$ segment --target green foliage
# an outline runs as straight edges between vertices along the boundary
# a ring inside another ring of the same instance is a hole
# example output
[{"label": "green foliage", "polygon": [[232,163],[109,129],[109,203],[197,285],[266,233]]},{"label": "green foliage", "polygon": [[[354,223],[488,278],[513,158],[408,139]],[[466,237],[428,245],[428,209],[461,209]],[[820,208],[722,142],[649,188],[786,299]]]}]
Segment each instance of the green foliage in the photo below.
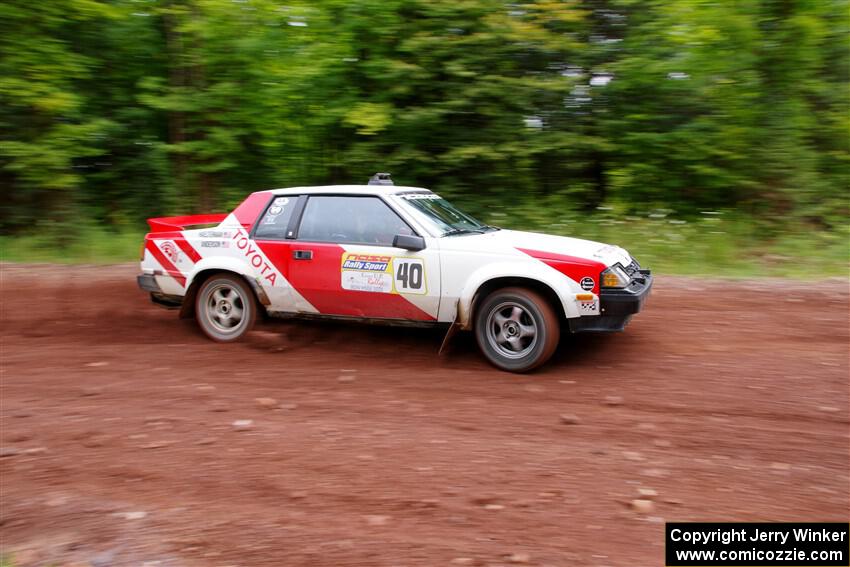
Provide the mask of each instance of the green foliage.
[{"label": "green foliage", "polygon": [[494,202],[546,203],[577,215],[609,206],[623,216],[662,207],[699,226],[703,211],[725,211],[775,238],[783,229],[829,231],[846,237],[850,180],[850,113],[848,108],[850,11],[847,0],[793,3],[776,0],[738,3],[691,0],[591,0],[507,2],[503,0],[327,0],[281,4],[271,0],[54,0],[48,3],[0,0],[0,183],[4,194],[0,223],[4,233],[28,233],[47,220],[60,228],[57,245],[65,247],[67,234],[88,232],[86,220],[108,232],[132,232],[146,216],[226,209],[250,191],[271,186],[363,182],[375,171],[391,171],[398,183],[427,186],[444,193],[476,212],[488,211]]},{"label": "green foliage", "polygon": [[109,119],[85,115],[85,97],[77,92],[76,85],[90,77],[96,62],[74,48],[72,38],[77,37],[84,41],[88,36],[87,29],[93,22],[111,17],[110,7],[95,1],[61,0],[43,5],[24,2],[0,3],[4,31],[0,36],[0,175],[0,185],[5,186],[2,220],[4,226],[18,227],[46,209],[59,214],[67,214],[73,202],[72,191],[82,184],[83,178],[73,167],[75,159],[95,156],[102,152],[97,139],[109,125]]},{"label": "green foliage", "polygon": [[139,258],[145,232],[143,229],[126,229],[115,231],[88,224],[77,226],[72,234],[54,225],[42,225],[30,234],[14,236],[0,236],[0,261],[31,263],[49,262],[54,263],[75,263],[98,264],[117,263],[133,261]]}]

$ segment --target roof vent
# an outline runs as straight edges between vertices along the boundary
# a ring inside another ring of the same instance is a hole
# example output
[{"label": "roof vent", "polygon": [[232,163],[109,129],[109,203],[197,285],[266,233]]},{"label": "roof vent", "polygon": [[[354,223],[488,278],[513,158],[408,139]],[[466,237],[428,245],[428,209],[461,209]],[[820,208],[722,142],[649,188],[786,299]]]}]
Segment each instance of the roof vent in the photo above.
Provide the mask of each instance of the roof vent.
[{"label": "roof vent", "polygon": [[388,185],[390,186],[395,185],[391,179],[390,173],[377,173],[369,179],[368,185]]}]

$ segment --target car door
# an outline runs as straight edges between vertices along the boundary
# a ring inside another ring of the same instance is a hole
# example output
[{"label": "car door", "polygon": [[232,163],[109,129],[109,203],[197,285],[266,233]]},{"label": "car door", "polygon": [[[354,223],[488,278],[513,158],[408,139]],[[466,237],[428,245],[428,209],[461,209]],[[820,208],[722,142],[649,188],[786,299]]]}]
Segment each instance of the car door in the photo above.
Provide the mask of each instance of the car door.
[{"label": "car door", "polygon": [[406,222],[378,195],[309,195],[303,210],[295,239],[290,241],[289,278],[291,285],[321,314],[367,318],[424,321],[437,320],[440,294],[439,252],[432,246],[416,252],[393,246],[395,235],[417,236],[413,228]]},{"label": "car door", "polygon": [[292,284],[289,274],[295,231],[295,224],[307,197],[296,195],[277,195],[269,202],[251,233],[253,241],[280,274],[271,285],[267,279],[260,280],[264,291],[270,300],[269,310],[276,312],[316,312]]}]

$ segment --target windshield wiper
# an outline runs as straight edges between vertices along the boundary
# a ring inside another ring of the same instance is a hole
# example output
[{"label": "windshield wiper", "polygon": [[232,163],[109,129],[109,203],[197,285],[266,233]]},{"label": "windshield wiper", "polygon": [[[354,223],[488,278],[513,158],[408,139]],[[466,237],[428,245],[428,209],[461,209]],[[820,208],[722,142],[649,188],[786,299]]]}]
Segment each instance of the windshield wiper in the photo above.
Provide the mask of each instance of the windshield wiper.
[{"label": "windshield wiper", "polygon": [[455,228],[445,232],[441,236],[445,237],[446,236],[451,236],[455,235],[475,233],[482,234],[485,232],[480,229],[459,228]]}]

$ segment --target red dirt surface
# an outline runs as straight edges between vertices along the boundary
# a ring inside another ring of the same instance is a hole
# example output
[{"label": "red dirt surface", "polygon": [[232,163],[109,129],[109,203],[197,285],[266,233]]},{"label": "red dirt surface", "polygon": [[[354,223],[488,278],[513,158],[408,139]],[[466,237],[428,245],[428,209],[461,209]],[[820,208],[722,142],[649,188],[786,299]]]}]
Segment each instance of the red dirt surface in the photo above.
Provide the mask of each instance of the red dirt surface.
[{"label": "red dirt surface", "polygon": [[567,337],[551,363],[535,374],[517,377],[486,365],[469,335],[458,336],[450,353],[439,358],[440,332],[294,322],[270,324],[243,344],[221,345],[206,340],[193,324],[151,304],[135,286],[133,266],[101,267],[2,266],[2,369],[0,421],[0,547],[17,565],[426,566],[444,565],[663,566],[664,521],[847,521],[850,484],[848,405],[848,282],[726,281],[660,277],[646,308],[621,335]]}]

